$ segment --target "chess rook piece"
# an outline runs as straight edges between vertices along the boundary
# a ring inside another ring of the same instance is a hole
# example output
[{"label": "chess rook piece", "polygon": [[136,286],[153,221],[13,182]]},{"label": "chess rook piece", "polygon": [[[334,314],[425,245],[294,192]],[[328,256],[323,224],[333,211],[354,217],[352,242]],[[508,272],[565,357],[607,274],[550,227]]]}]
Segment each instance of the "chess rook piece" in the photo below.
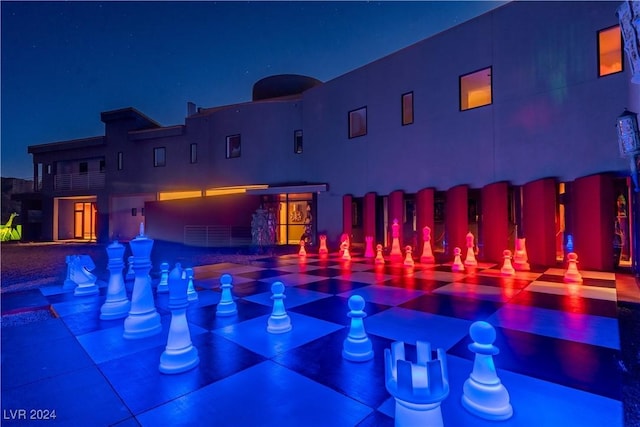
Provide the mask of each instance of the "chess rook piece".
[{"label": "chess rook piece", "polygon": [[149,274],[152,265],[150,257],[154,241],[144,236],[138,236],[129,242],[133,257],[132,263],[135,276],[131,300],[131,307],[128,316],[124,321],[124,330],[123,337],[127,339],[135,339],[148,337],[160,333],[162,329],[160,321],[160,317],[155,307]]},{"label": "chess rook piece", "polygon": [[186,274],[186,276],[188,280],[187,297],[189,302],[196,301],[198,300],[198,295],[195,289],[193,280],[194,276],[194,272],[192,268],[185,268],[184,270]]},{"label": "chess rook piece", "polygon": [[186,311],[189,304],[187,297],[188,277],[187,279],[186,271],[182,270],[178,266],[171,271],[168,279],[169,283],[169,308],[171,311],[171,319],[165,351],[161,354],[159,368],[160,372],[167,374],[176,374],[184,372],[194,368],[199,364],[199,358],[197,349],[192,344],[189,328],[186,316]]},{"label": "chess rook piece", "polygon": [[525,238],[517,238],[515,245],[516,245],[513,260],[513,266],[515,270],[520,271],[530,271],[530,266],[528,262],[528,256],[526,250]]},{"label": "chess rook piece", "polygon": [[423,248],[420,260],[421,263],[431,264],[435,263],[435,258],[432,252],[432,249],[430,241],[431,239],[431,230],[427,225],[423,229]]},{"label": "chess rook piece", "polygon": [[392,245],[390,255],[391,258],[397,260],[402,259],[402,254],[399,241],[399,227],[398,220],[394,218],[392,226]]},{"label": "chess rook piece", "polygon": [[482,418],[494,421],[505,420],[511,417],[513,412],[508,391],[501,382],[497,374],[493,359],[494,355],[499,353],[499,349],[493,345],[496,337],[495,329],[488,322],[478,321],[472,324],[470,328],[470,336],[474,342],[467,347],[475,354],[473,369],[469,377],[463,385],[462,405],[471,413]]},{"label": "chess rook piece", "polygon": [[327,243],[326,245],[327,236],[325,235],[321,235],[319,236],[320,242],[319,251],[318,251],[320,255],[324,255],[328,254]]},{"label": "chess rook piece", "polygon": [[342,256],[341,255],[342,260],[348,261],[351,260],[351,257],[349,249],[349,241],[347,240],[342,242],[341,246],[341,250]]},{"label": "chess rook piece", "polygon": [[285,297],[284,293],[285,287],[283,283],[279,281],[272,283],[271,289],[272,293],[271,299],[273,300],[273,309],[267,324],[267,331],[274,334],[277,334],[289,332],[292,328],[291,322],[290,318],[286,312],[283,300]]},{"label": "chess rook piece", "polygon": [[129,281],[133,281],[135,279],[135,275],[133,267],[133,256],[129,256],[128,259],[128,269],[125,278],[125,280]]},{"label": "chess rook piece", "polygon": [[125,247],[116,241],[106,248],[108,259],[107,268],[110,274],[107,289],[106,301],[101,307],[100,319],[105,320],[118,319],[127,317],[130,307],[130,301],[128,300],[123,275]]},{"label": "chess rook piece", "polygon": [[365,301],[360,295],[352,295],[348,301],[349,310],[348,315],[351,319],[350,327],[347,338],[343,341],[342,357],[350,361],[363,362],[372,359],[374,355],[371,342],[366,333],[364,326],[363,320],[366,315],[364,311]]},{"label": "chess rook piece", "polygon": [[66,277],[63,284],[63,289],[66,290],[70,290],[75,288],[76,287],[76,283],[71,280],[71,270],[72,266],[71,265],[75,256],[76,255],[66,255],[65,260],[67,267]]},{"label": "chess rook piece", "polygon": [[374,258],[375,256],[373,248],[373,237],[371,236],[366,236],[365,239],[366,244],[364,257],[367,258]]},{"label": "chess rook piece", "polygon": [[459,247],[455,247],[454,250],[454,261],[451,267],[453,272],[461,272],[465,269],[464,265],[461,260],[461,250]]},{"label": "chess rook piece", "polygon": [[412,247],[408,244],[405,248],[405,254],[404,266],[408,267],[412,267],[415,265],[414,261],[412,257]]},{"label": "chess rook piece", "polygon": [[300,240],[299,244],[299,248],[298,255],[301,257],[306,257],[307,254],[305,248],[305,242],[304,240]]},{"label": "chess rook piece", "polygon": [[232,316],[237,314],[237,307],[236,303],[233,299],[231,291],[233,286],[232,283],[232,275],[224,273],[220,278],[221,298],[216,308],[216,316]]},{"label": "chess rook piece", "polygon": [[383,249],[382,245],[381,244],[377,244],[376,247],[376,254],[375,261],[374,259],[375,264],[385,264],[385,261],[382,253]]},{"label": "chess rook piece", "polygon": [[427,426],[432,427],[444,427],[440,405],[449,393],[449,387],[446,360],[446,354],[442,348],[437,349],[437,359],[432,359],[431,344],[426,342],[417,341],[416,345],[417,359],[415,363],[405,360],[405,351],[404,342],[393,342],[390,349],[385,349],[385,384],[387,391],[395,398],[395,427]]},{"label": "chess rook piece", "polygon": [[169,269],[169,265],[167,262],[163,262],[160,267],[161,271],[161,277],[159,283],[157,287],[157,293],[165,293],[169,292],[168,279]]},{"label": "chess rook piece", "polygon": [[501,269],[501,274],[504,276],[514,276],[515,274],[515,270],[512,265],[511,262],[511,251],[507,249],[503,251],[503,256],[504,260],[503,265]]},{"label": "chess rook piece", "polygon": [[92,259],[89,255],[78,255],[71,258],[71,267],[70,278],[76,285],[74,292],[74,296],[90,296],[99,294],[99,288],[96,283],[97,277],[90,272],[95,269],[95,265]]},{"label": "chess rook piece", "polygon": [[466,236],[466,240],[467,252],[466,257],[464,263],[465,266],[477,266],[478,264],[475,255],[474,235],[470,231]]},{"label": "chess rook piece", "polygon": [[567,255],[568,263],[568,267],[564,275],[564,281],[571,283],[582,283],[582,277],[577,268],[578,258],[577,253],[571,252]]}]

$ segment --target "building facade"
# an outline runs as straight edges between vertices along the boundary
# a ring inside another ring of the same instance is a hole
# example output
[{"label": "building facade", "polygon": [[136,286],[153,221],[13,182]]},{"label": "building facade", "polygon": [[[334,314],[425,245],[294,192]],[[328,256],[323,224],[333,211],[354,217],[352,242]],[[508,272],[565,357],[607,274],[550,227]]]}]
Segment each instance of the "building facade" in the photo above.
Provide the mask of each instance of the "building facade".
[{"label": "building facade", "polygon": [[613,243],[617,226],[624,232],[623,258],[630,256],[628,163],[618,153],[615,120],[634,100],[616,13],[617,4],[609,2],[523,2],[515,1],[324,83],[304,76],[273,76],[256,83],[252,102],[209,108],[189,106],[184,124],[164,127],[132,108],[103,112],[104,136],[32,146],[35,180],[42,198],[42,239],[69,239],[128,240],[136,234],[141,221],[153,237],[200,245],[249,243],[252,213],[261,206],[273,213],[277,244],[292,244],[304,238],[313,243],[320,232],[334,244],[344,231],[358,244],[368,235],[387,246],[393,220],[400,222],[401,242],[422,248],[424,226],[430,226],[434,251],[450,254],[454,246],[465,247],[467,232],[475,234],[480,259],[500,260],[503,249],[512,248],[516,237],[525,237],[531,263],[549,265],[564,254],[569,233],[584,268],[607,269],[613,268]]}]

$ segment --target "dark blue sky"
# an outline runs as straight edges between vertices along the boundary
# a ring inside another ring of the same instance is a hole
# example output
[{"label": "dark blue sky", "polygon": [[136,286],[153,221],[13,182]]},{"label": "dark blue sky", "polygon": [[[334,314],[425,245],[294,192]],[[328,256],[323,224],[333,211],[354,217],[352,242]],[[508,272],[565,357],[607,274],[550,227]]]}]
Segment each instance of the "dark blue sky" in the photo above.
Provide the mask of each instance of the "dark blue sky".
[{"label": "dark blue sky", "polygon": [[329,2],[204,2],[17,2],[1,1],[1,176],[32,179],[32,160],[26,146],[105,134],[100,112],[132,106],[163,125],[183,124],[188,100],[203,108],[249,101],[253,84],[261,78],[275,74],[303,74],[327,81],[443,30],[472,18],[504,3],[495,1]]}]

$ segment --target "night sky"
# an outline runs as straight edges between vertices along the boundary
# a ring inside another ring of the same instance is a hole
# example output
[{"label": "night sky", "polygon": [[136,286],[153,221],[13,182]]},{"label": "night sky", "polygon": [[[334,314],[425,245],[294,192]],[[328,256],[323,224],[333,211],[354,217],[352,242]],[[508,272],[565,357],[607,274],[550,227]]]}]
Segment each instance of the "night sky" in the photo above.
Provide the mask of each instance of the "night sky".
[{"label": "night sky", "polygon": [[100,120],[100,112],[132,106],[165,126],[184,123],[187,102],[191,101],[204,108],[250,101],[253,84],[261,78],[276,74],[301,74],[327,81],[503,4],[497,1],[353,2],[154,2],[17,2],[1,1],[1,176],[32,179],[33,165],[26,146],[93,136],[104,135],[104,125]]}]

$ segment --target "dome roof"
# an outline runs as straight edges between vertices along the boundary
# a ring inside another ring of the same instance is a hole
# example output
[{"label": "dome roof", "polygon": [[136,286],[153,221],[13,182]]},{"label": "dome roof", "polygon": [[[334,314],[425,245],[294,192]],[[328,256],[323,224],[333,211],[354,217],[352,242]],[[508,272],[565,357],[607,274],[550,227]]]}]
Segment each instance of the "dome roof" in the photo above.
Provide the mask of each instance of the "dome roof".
[{"label": "dome roof", "polygon": [[296,95],[300,94],[306,90],[323,83],[315,78],[301,75],[289,74],[283,74],[266,77],[256,82],[253,86],[252,100],[256,101],[286,96]]}]

